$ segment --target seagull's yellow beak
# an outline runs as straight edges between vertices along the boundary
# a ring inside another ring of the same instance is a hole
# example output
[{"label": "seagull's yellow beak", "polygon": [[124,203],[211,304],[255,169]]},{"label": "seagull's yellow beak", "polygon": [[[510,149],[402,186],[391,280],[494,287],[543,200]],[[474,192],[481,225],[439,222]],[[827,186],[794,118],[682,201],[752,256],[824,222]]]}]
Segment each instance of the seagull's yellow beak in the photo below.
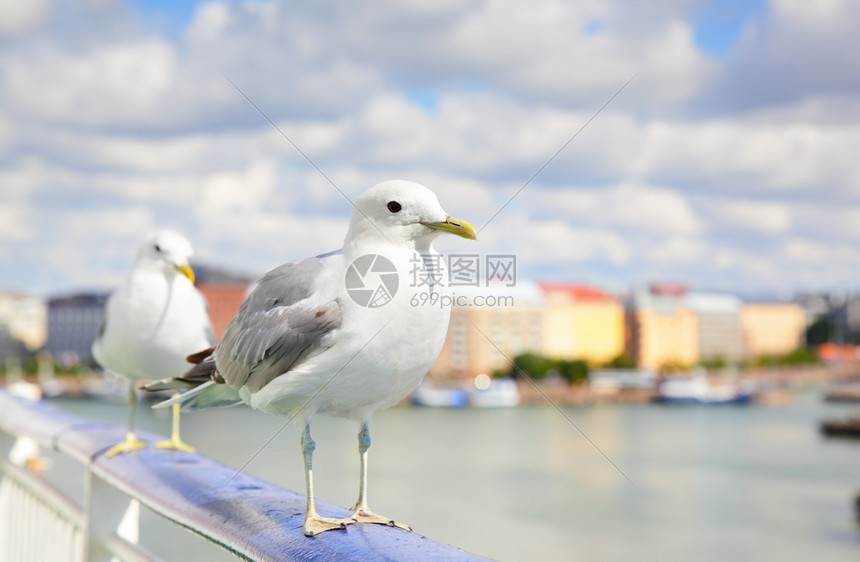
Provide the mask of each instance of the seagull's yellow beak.
[{"label": "seagull's yellow beak", "polygon": [[192,282],[192,285],[195,281],[195,275],[193,269],[187,264],[176,265],[175,268]]},{"label": "seagull's yellow beak", "polygon": [[445,221],[428,223],[429,222],[422,222],[421,224],[433,229],[454,234],[469,239],[477,240],[476,232],[474,228],[469,222],[449,216],[447,216]]}]

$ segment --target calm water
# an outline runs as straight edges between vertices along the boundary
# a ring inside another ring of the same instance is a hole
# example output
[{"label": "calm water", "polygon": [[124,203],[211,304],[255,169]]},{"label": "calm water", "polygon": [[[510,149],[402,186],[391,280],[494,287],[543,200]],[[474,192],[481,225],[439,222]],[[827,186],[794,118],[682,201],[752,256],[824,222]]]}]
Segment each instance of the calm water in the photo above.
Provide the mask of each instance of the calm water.
[{"label": "calm water", "polygon": [[[816,431],[821,418],[851,411],[850,407],[823,404],[818,392],[808,391],[781,405],[741,407],[600,406],[567,408],[563,412],[633,481],[633,485],[554,408],[534,406],[507,410],[439,410],[399,407],[375,414],[371,435],[369,497],[373,510],[407,523],[424,535],[498,560],[860,560],[860,527],[855,523],[852,501],[860,491],[860,441],[823,440]],[[285,422],[241,407],[183,415],[183,436],[203,453],[237,469],[259,452],[244,470],[276,484],[304,491],[298,427],[288,426],[260,451]],[[311,429],[318,446],[314,460],[317,497],[343,505],[352,505],[357,495],[358,460],[355,429],[351,423],[318,415]],[[230,556],[180,529],[173,529],[150,515],[144,519],[141,540],[169,560],[230,560]],[[88,417],[125,421],[125,406],[63,399],[59,405]],[[140,407],[137,425],[166,435],[170,423],[167,418]],[[58,463],[52,471],[55,478],[78,481],[75,472]]]}]

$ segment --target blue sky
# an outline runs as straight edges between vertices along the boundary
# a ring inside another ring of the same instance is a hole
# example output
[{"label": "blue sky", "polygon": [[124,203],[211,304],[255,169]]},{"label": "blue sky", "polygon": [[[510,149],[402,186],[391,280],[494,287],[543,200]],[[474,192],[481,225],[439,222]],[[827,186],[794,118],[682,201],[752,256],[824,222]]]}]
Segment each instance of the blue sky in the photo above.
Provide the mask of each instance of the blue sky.
[{"label": "blue sky", "polygon": [[[483,227],[479,253],[516,253],[521,277],[591,282],[615,291],[661,280],[683,281],[696,288],[783,294],[799,290],[855,289],[860,258],[860,62],[846,46],[854,40],[860,8],[848,1],[813,3],[795,0],[741,2],[586,0],[578,3],[447,0],[436,2],[149,2],[37,0],[5,6],[0,28],[0,289],[49,294],[115,286],[127,272],[138,242],[148,231],[165,226],[179,229],[193,241],[199,261],[256,275],[283,261],[339,247],[351,211],[346,200],[230,85],[229,78],[292,138],[350,198],[379,181],[396,177],[419,181],[436,191],[447,211]],[[635,74],[636,78],[493,220],[497,211]],[[445,241],[444,251],[459,251],[458,241]]]},{"label": "blue sky", "polygon": [[731,54],[733,50],[740,40],[745,29],[762,25],[765,21],[767,10],[767,3],[763,0],[712,0],[699,7],[693,20],[695,44],[705,52],[717,57],[725,57]]}]

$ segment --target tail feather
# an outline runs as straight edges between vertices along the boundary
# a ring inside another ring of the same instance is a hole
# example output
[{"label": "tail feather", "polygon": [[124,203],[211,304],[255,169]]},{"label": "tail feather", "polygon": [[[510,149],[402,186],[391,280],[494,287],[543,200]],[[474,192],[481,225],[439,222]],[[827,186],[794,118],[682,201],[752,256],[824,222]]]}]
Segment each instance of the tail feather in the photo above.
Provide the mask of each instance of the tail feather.
[{"label": "tail feather", "polygon": [[190,369],[180,376],[160,380],[141,386],[143,390],[150,391],[173,390],[179,390],[196,387],[211,380],[219,378],[216,373],[216,365],[214,355],[209,356],[195,363]]},{"label": "tail feather", "polygon": [[186,359],[194,365],[182,376],[153,382],[141,388],[148,391],[192,389],[153,406],[155,408],[164,408],[177,404],[182,404],[182,411],[190,411],[214,407],[225,407],[239,404],[243,402],[236,390],[227,385],[217,372],[214,347],[191,355]]},{"label": "tail feather", "polygon": [[227,407],[244,403],[236,390],[225,384],[218,384],[211,380],[186,392],[154,405],[153,407],[158,409],[170,407],[175,404],[182,404],[181,411],[192,411],[216,407]]},{"label": "tail feather", "polygon": [[180,378],[170,378],[156,381],[140,386],[141,389],[150,392],[154,392],[168,390],[177,390],[179,391],[198,386],[198,385],[190,383]]}]

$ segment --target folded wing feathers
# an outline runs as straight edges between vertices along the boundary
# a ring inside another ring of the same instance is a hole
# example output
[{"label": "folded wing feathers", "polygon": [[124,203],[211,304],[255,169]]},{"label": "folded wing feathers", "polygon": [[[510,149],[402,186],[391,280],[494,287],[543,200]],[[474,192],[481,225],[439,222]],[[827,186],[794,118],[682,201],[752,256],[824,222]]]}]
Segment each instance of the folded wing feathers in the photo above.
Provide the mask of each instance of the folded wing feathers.
[{"label": "folded wing feathers", "polygon": [[309,258],[279,266],[265,275],[231,321],[215,351],[209,349],[190,355],[187,360],[195,365],[182,376],[145,385],[145,390],[194,389],[174,398],[160,403],[155,407],[166,407],[175,403],[183,403],[183,409],[199,409],[205,407],[228,405],[241,402],[236,391],[244,386],[251,392],[257,392],[272,380],[288,371],[307,357],[329,346],[326,334],[340,326],[341,320],[339,305],[333,294],[327,298],[314,292],[314,284],[323,267],[323,258]]}]

